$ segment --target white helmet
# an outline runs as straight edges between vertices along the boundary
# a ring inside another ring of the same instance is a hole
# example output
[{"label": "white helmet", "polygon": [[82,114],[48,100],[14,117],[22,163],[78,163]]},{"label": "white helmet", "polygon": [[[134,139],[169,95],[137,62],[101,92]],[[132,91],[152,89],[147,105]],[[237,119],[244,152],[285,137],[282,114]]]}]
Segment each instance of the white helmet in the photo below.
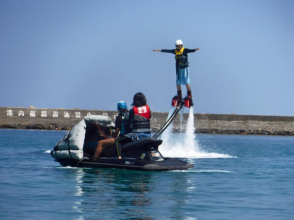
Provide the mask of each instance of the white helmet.
[{"label": "white helmet", "polygon": [[181,40],[177,40],[175,43],[176,47],[178,45],[183,45],[183,42]]}]

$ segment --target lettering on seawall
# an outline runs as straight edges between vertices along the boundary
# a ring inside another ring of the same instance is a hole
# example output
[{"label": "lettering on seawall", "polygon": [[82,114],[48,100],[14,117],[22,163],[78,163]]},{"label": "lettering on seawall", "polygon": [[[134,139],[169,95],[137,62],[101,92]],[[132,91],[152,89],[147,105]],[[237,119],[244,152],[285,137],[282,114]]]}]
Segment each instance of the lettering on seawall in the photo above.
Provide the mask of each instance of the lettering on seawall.
[{"label": "lettering on seawall", "polygon": [[58,117],[58,111],[53,111],[52,117]]},{"label": "lettering on seawall", "polygon": [[69,112],[65,111],[64,114],[65,119],[66,118],[70,118]]},{"label": "lettering on seawall", "polygon": [[41,111],[41,117],[47,117],[47,111]]},{"label": "lettering on seawall", "polygon": [[21,110],[18,112],[18,116],[23,116],[24,118],[24,112],[25,111]]},{"label": "lettering on seawall", "polygon": [[35,110],[31,110],[30,113],[30,117],[36,117],[36,113]]},{"label": "lettering on seawall", "polygon": [[[37,117],[36,112],[36,110],[30,110],[29,115],[31,117]],[[40,117],[48,117],[48,112],[42,109]],[[19,110],[17,115],[20,117],[24,117],[25,116],[25,112],[23,110]],[[7,115],[8,117],[12,117],[13,115],[13,111],[12,109],[8,109],[7,111]],[[59,114],[58,111],[53,111],[52,113],[52,117],[54,118],[58,118]],[[68,111],[64,111],[64,117],[66,118],[70,118],[70,115]],[[81,118],[81,112],[75,112],[75,118]],[[89,112],[88,111],[87,116],[91,116],[91,113]],[[104,115],[109,115],[106,113],[104,113]]]},{"label": "lettering on seawall", "polygon": [[7,110],[7,116],[13,116],[13,114],[12,110]]}]

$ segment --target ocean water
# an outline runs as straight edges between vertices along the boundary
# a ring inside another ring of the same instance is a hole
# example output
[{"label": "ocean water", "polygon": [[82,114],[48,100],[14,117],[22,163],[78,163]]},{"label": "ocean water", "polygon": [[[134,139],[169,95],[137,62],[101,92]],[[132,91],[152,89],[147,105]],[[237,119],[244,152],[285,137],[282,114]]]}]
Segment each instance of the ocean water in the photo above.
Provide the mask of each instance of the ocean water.
[{"label": "ocean water", "polygon": [[55,143],[66,133],[62,131],[10,130],[3,129],[0,132],[0,148],[1,152],[0,169],[0,219],[147,219],[293,219],[294,215],[294,137],[268,136],[210,135],[197,135],[195,139],[195,149],[188,151],[185,145],[186,138],[184,134],[171,134],[169,138],[175,142],[172,147],[164,146],[161,151],[165,156],[179,157],[194,164],[194,168],[188,171],[157,172],[111,169],[96,169],[63,167],[53,160],[49,153]]}]

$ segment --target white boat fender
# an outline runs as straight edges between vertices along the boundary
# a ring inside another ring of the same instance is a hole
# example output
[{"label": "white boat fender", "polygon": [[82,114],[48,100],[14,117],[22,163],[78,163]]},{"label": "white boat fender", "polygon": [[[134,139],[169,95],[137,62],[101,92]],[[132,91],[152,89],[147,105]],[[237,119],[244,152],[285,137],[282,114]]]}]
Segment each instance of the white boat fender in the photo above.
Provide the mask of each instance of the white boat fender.
[{"label": "white boat fender", "polygon": [[83,148],[86,130],[86,124],[84,120],[82,120],[76,125],[67,133],[65,135],[60,141],[58,141],[54,148],[54,150],[68,150],[68,143],[70,146],[70,150],[82,150]]},{"label": "white boat fender", "polygon": [[54,158],[59,159],[69,159],[71,158],[78,161],[82,159],[83,157],[83,150],[72,150],[71,149],[70,154],[69,156],[69,151],[65,150],[59,150],[57,151],[51,151],[51,154]]},{"label": "white boat fender", "polygon": [[112,124],[112,121],[110,117],[109,116],[99,115],[92,115],[90,116],[86,116],[85,119],[87,122],[96,122],[104,126],[106,126]]}]

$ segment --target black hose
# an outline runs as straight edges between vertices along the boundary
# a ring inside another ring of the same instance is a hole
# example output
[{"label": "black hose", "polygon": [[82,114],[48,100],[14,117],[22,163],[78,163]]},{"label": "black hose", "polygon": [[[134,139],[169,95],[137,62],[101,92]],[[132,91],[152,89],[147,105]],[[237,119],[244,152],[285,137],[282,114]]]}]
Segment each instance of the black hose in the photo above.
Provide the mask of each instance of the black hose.
[{"label": "black hose", "polygon": [[152,138],[158,138],[166,129],[172,122],[182,108],[183,107],[183,103],[180,103],[180,105],[176,107],[176,108],[173,113],[170,117],[165,123],[159,130],[157,133],[152,136]]}]

